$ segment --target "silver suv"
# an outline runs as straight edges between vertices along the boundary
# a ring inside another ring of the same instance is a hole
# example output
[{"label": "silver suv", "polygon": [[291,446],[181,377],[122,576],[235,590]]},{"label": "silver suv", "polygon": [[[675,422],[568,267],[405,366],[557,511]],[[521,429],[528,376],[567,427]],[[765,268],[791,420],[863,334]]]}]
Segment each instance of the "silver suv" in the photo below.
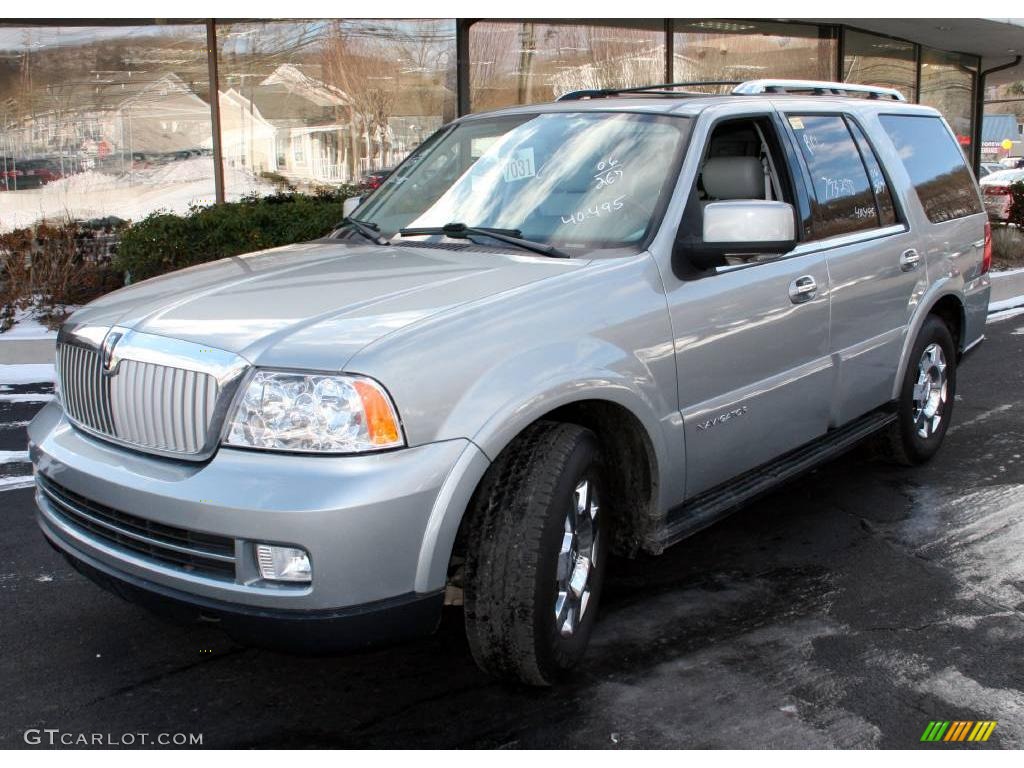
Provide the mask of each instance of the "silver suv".
[{"label": "silver suv", "polygon": [[831,83],[760,81],[741,84],[729,95],[695,94],[672,86],[572,93],[555,103],[467,116],[438,131],[325,239],[201,265],[115,292],[76,312],[58,340],[59,396],[29,428],[41,528],[80,571],[126,597],[176,615],[215,620],[245,642],[320,652],[432,631],[445,604],[462,604],[472,654],[487,672],[537,685],[549,684],[580,661],[595,621],[610,554],[658,553],[767,490],[873,435],[898,462],[919,464],[936,454],[953,414],[958,361],[982,339],[989,294],[989,237],[981,197],[953,134],[935,110],[905,103],[895,91]]}]

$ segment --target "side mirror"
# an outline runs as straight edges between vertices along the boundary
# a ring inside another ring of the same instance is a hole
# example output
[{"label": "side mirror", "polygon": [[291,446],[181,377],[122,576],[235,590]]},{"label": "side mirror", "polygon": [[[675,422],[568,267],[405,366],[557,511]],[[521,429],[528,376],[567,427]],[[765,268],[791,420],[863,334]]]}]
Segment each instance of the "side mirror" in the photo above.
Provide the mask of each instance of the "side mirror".
[{"label": "side mirror", "polygon": [[779,255],[790,252],[796,245],[794,206],[783,202],[752,200],[738,200],[709,203],[703,208],[703,221],[702,242],[695,249],[693,254],[695,265],[704,268],[723,265],[726,256]]},{"label": "side mirror", "polygon": [[360,196],[346,198],[343,202],[342,210],[343,218],[347,218],[361,205],[363,198]]}]

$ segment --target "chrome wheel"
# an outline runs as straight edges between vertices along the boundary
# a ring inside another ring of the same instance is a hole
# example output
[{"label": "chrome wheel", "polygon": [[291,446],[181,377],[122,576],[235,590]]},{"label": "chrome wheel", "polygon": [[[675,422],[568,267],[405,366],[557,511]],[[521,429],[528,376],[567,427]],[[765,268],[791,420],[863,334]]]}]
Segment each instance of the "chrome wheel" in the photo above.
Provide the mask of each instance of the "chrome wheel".
[{"label": "chrome wheel", "polygon": [[598,518],[599,508],[597,489],[591,480],[583,479],[576,485],[565,519],[562,542],[557,565],[557,592],[554,609],[556,623],[562,636],[571,636],[576,632],[587,609],[591,593],[591,586],[597,565],[599,526]]},{"label": "chrome wheel", "polygon": [[925,439],[934,435],[939,428],[946,409],[948,390],[947,363],[941,345],[932,342],[924,350],[918,366],[918,377],[912,393],[914,426],[918,436]]}]

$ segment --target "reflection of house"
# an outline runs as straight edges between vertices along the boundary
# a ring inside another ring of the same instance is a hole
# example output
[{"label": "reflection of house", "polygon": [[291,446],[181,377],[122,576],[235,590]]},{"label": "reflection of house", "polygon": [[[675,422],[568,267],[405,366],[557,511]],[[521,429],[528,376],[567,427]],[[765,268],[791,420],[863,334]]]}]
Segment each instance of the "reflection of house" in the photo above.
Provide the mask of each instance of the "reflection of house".
[{"label": "reflection of house", "polygon": [[350,122],[349,113],[352,101],[343,91],[311,78],[294,65],[284,64],[251,89],[243,88],[262,116],[275,130],[275,160],[278,171],[287,175],[318,181],[346,180],[347,157],[345,136]]},{"label": "reflection of house", "polygon": [[261,113],[250,100],[244,97],[233,88],[220,93],[220,110],[222,150],[225,162],[231,166],[249,169],[255,173],[278,171],[276,148],[276,129]]},{"label": "reflection of house", "polygon": [[[293,64],[283,64],[258,83],[241,83],[238,88],[221,94],[221,116],[226,158],[237,165],[248,165],[255,171],[272,170],[295,179],[319,182],[350,181],[351,133],[355,107],[350,96],[340,89],[313,78]],[[359,172],[395,163],[441,125],[437,116],[398,115],[387,117],[387,136],[369,136],[361,127],[355,143],[358,149],[355,166]],[[273,150],[267,147],[272,134]],[[380,146],[387,147],[381,155]]]},{"label": "reflection of house", "polygon": [[170,72],[159,77],[131,72],[100,73],[85,81],[52,86],[44,99],[34,105],[34,114],[22,119],[13,136],[14,150],[23,158],[76,154],[80,151],[129,156],[133,153],[159,154],[199,148],[210,143],[209,107],[181,78]]}]

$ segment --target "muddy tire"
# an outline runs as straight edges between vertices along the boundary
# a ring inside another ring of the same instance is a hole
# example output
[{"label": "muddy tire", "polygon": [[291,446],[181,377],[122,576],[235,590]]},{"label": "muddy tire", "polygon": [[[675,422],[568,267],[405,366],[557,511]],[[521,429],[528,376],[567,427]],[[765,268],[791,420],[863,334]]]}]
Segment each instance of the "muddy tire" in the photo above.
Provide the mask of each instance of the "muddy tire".
[{"label": "muddy tire", "polygon": [[489,470],[475,496],[470,513],[467,546],[464,623],[473,657],[482,669],[496,678],[548,687],[575,666],[582,658],[595,622],[607,558],[607,514],[601,512],[603,490],[597,440],[591,431],[576,425],[540,421],[520,434],[501,454]]},{"label": "muddy tire", "polygon": [[910,353],[899,398],[897,420],[882,434],[880,442],[883,453],[894,462],[908,467],[929,461],[939,449],[952,417],[956,388],[956,350],[952,336],[946,324],[937,316],[931,314],[925,321]]}]

